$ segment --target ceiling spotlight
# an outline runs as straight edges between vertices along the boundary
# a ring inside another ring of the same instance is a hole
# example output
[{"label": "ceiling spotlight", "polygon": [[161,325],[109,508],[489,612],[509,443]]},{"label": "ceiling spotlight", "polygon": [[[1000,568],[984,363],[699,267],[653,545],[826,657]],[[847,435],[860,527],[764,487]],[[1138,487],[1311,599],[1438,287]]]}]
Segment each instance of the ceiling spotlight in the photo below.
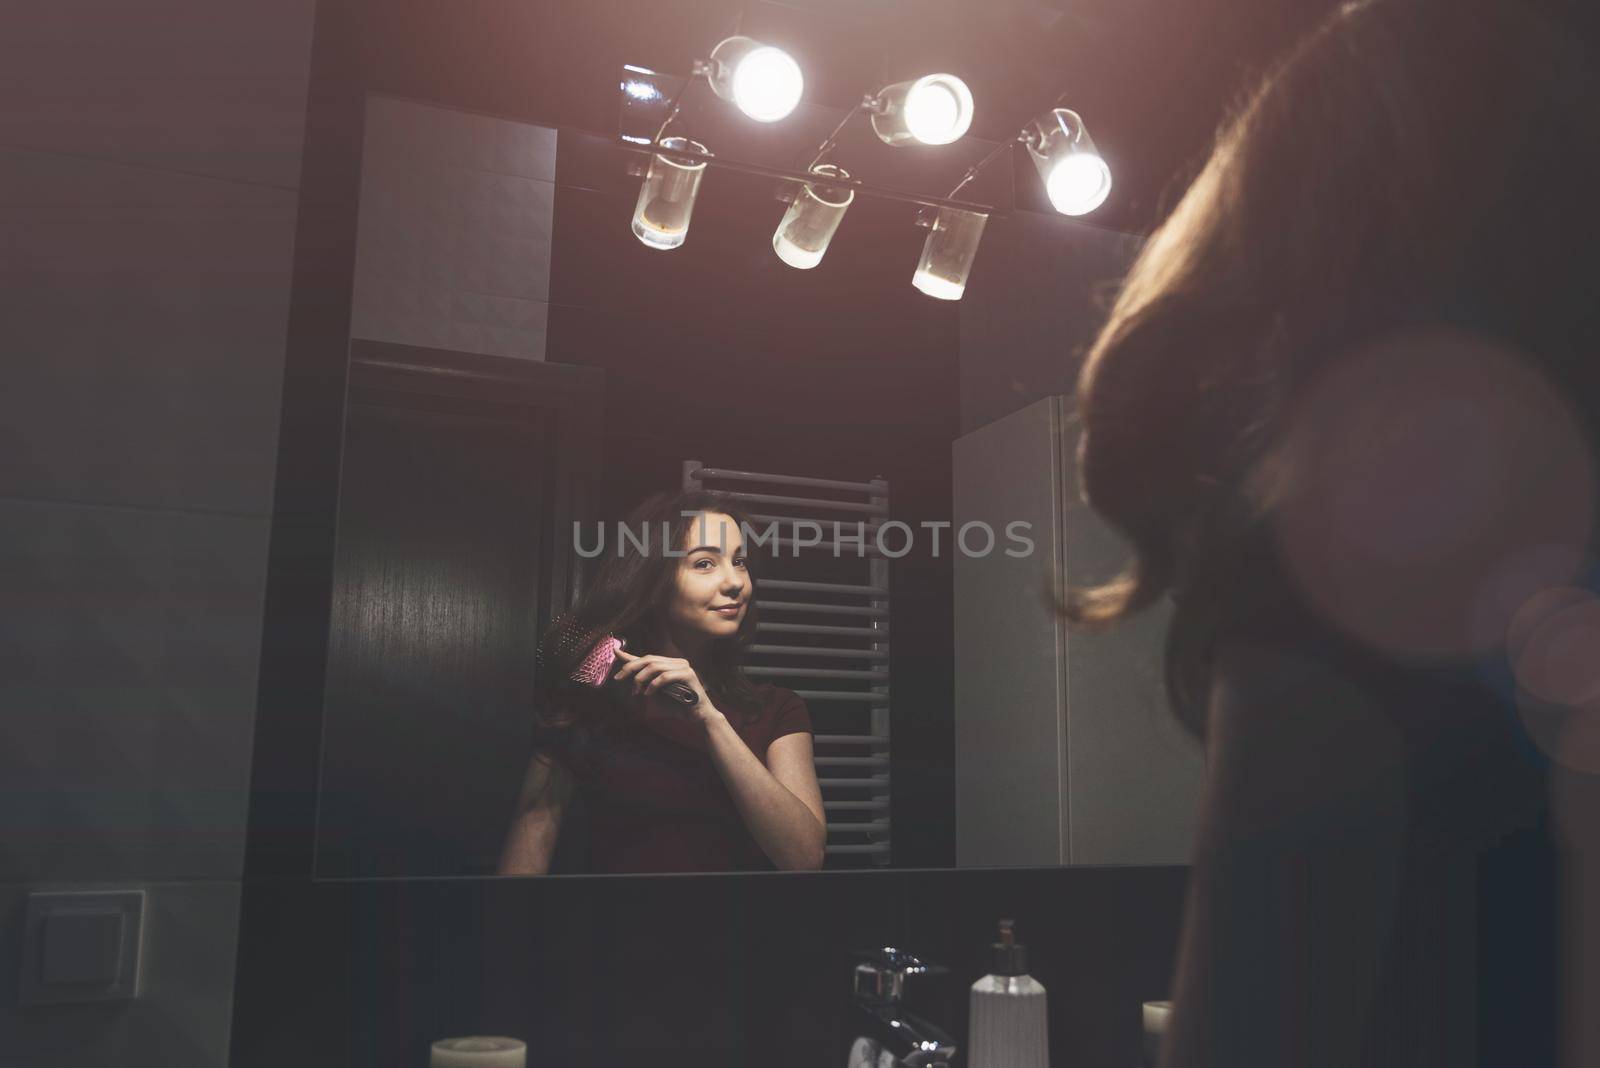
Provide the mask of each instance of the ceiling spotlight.
[{"label": "ceiling spotlight", "polygon": [[940,208],[934,218],[912,283],[915,288],[932,297],[945,300],[959,300],[963,295],[968,275],[976,254],[987,219],[986,214],[950,208]]},{"label": "ceiling spotlight", "polygon": [[[668,250],[682,245],[686,237],[697,192],[706,164],[705,160],[676,155],[669,152],[656,152],[651,155],[647,173],[641,186],[632,221],[632,230],[641,242],[650,248]],[[705,145],[680,136],[670,136],[658,141],[661,148],[684,150],[704,156],[711,155]]]},{"label": "ceiling spotlight", "polygon": [[[783,262],[795,268],[808,269],[819,264],[854,195],[853,189],[824,182],[804,183],[795,196],[773,236],[773,250]],[[833,163],[817,163],[810,168],[810,173],[824,178],[849,179],[848,173]]]},{"label": "ceiling spotlight", "polygon": [[744,36],[732,36],[721,41],[713,50],[703,69],[714,92],[723,99],[731,101],[750,118],[763,122],[777,121],[789,115],[799,103],[803,90],[803,77],[798,63],[784,51]]},{"label": "ceiling spotlight", "polygon": [[1043,181],[1048,198],[1057,211],[1070,216],[1087,214],[1102,204],[1109,194],[1112,182],[1110,170],[1098,153],[1078,114],[1066,108],[1056,108],[1030,123],[1023,131],[1022,138]]},{"label": "ceiling spotlight", "polygon": [[892,146],[914,143],[933,145],[949,144],[961,138],[969,128],[974,111],[972,93],[961,79],[949,74],[930,74],[914,80],[899,82],[881,89],[868,103],[873,129],[881,140]]}]

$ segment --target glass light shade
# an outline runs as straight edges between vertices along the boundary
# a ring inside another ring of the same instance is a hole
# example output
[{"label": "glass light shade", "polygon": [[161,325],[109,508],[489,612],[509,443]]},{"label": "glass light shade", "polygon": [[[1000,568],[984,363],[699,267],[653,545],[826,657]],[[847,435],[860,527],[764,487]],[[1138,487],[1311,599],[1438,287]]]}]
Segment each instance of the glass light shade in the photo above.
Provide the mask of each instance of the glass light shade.
[{"label": "glass light shade", "polygon": [[974,110],[972,93],[961,79],[949,74],[932,74],[887,86],[877,94],[871,118],[873,129],[880,139],[892,146],[914,143],[933,145],[949,144],[961,138],[970,126]]},{"label": "glass light shade", "polygon": [[962,297],[969,272],[976,254],[988,215],[941,207],[925,242],[921,258],[912,281],[913,286],[929,296],[946,300],[958,300]]},{"label": "glass light shade", "polygon": [[709,82],[716,95],[732,102],[747,116],[760,122],[773,122],[788,116],[799,103],[803,92],[804,80],[798,63],[784,51],[743,36],[732,36],[721,41],[711,52]]},{"label": "glass light shade", "polygon": [[[795,268],[808,269],[820,263],[833,236],[853,199],[855,190],[819,182],[803,184],[779,224],[773,236],[773,250],[783,262]],[[821,162],[810,169],[810,173],[826,178],[849,179],[848,173],[836,165]]]},{"label": "glass light shade", "polygon": [[1071,216],[1087,214],[1102,204],[1109,194],[1112,183],[1110,170],[1098,153],[1079,116],[1069,109],[1057,108],[1030,123],[1024,132],[1028,150],[1039,173],[1052,206],[1059,212]]},{"label": "glass light shade", "polygon": [[[666,250],[681,246],[686,237],[697,192],[706,164],[703,160],[692,160],[656,152],[651,156],[647,173],[641,186],[632,221],[632,230],[642,243],[652,248]],[[705,155],[711,154],[703,144],[681,137],[673,136],[662,139],[661,145],[668,149],[681,149]]]}]

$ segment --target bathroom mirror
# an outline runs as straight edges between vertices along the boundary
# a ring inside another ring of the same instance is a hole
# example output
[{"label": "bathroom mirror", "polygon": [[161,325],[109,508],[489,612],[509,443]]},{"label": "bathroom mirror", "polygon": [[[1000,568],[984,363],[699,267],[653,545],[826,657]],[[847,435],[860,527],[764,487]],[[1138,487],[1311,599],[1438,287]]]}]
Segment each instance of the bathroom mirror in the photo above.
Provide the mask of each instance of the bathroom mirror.
[{"label": "bathroom mirror", "polygon": [[[1159,612],[1108,636],[1067,633],[1044,602],[1052,573],[1080,583],[1109,577],[1123,565],[1122,549],[1076,496],[1072,392],[1078,364],[1139,244],[1134,236],[1019,205],[988,221],[961,300],[938,300],[911,285],[928,232],[906,204],[857,195],[819,264],[798,270],[774,255],[773,234],[787,208],[770,178],[720,171],[702,177],[682,245],[650,248],[630,229],[642,180],[632,155],[607,136],[370,91],[359,113],[359,159],[332,593],[319,749],[315,878],[497,876],[534,746],[527,696],[538,636],[594,579],[599,541],[647,494],[693,486],[729,493],[750,514],[780,521],[777,542],[749,549],[761,624],[746,660],[753,680],[794,691],[804,702],[827,829],[826,869],[1182,863],[1200,756],[1162,704]],[[549,875],[592,873],[595,823],[581,791],[565,811]],[[1033,178],[1006,165],[1004,185]]]}]

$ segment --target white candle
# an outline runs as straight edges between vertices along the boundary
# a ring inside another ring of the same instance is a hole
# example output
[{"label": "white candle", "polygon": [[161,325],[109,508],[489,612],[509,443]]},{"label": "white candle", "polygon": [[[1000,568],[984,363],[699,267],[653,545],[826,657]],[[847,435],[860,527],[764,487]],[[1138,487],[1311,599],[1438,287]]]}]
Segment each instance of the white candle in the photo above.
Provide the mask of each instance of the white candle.
[{"label": "white candle", "polygon": [[432,1044],[429,1068],[526,1068],[526,1044],[514,1038],[473,1036],[438,1040]]},{"label": "white candle", "polygon": [[1156,1068],[1160,1059],[1160,1054],[1171,1013],[1171,1001],[1151,1001],[1142,1003],[1142,1026],[1141,1065],[1145,1068]]}]

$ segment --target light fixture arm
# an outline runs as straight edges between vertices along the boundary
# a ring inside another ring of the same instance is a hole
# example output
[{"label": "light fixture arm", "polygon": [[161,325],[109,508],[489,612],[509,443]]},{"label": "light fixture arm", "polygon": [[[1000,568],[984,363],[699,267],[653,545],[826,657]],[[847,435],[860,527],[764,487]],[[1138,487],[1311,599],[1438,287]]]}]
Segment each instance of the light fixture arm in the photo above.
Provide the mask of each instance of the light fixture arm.
[{"label": "light fixture arm", "polygon": [[991,163],[1014,144],[1027,142],[1027,132],[1020,132],[1014,139],[1007,141],[1002,141],[983,159],[969,168],[946,197],[946,199],[954,199],[961,189],[967,184],[973,180]]},{"label": "light fixture arm", "polygon": [[845,127],[858,114],[875,110],[878,105],[878,97],[873,94],[865,94],[855,108],[848,109],[832,131],[816,150],[810,162],[804,169],[809,171],[824,160],[828,153],[836,147],[838,137]]},{"label": "light fixture arm", "polygon": [[659,144],[666,129],[680,113],[682,101],[688,90],[703,77],[709,78],[712,67],[708,61],[697,59],[693,61],[690,77],[684,80],[673,97],[668,107],[666,116],[656,131],[652,140],[655,144]]}]

